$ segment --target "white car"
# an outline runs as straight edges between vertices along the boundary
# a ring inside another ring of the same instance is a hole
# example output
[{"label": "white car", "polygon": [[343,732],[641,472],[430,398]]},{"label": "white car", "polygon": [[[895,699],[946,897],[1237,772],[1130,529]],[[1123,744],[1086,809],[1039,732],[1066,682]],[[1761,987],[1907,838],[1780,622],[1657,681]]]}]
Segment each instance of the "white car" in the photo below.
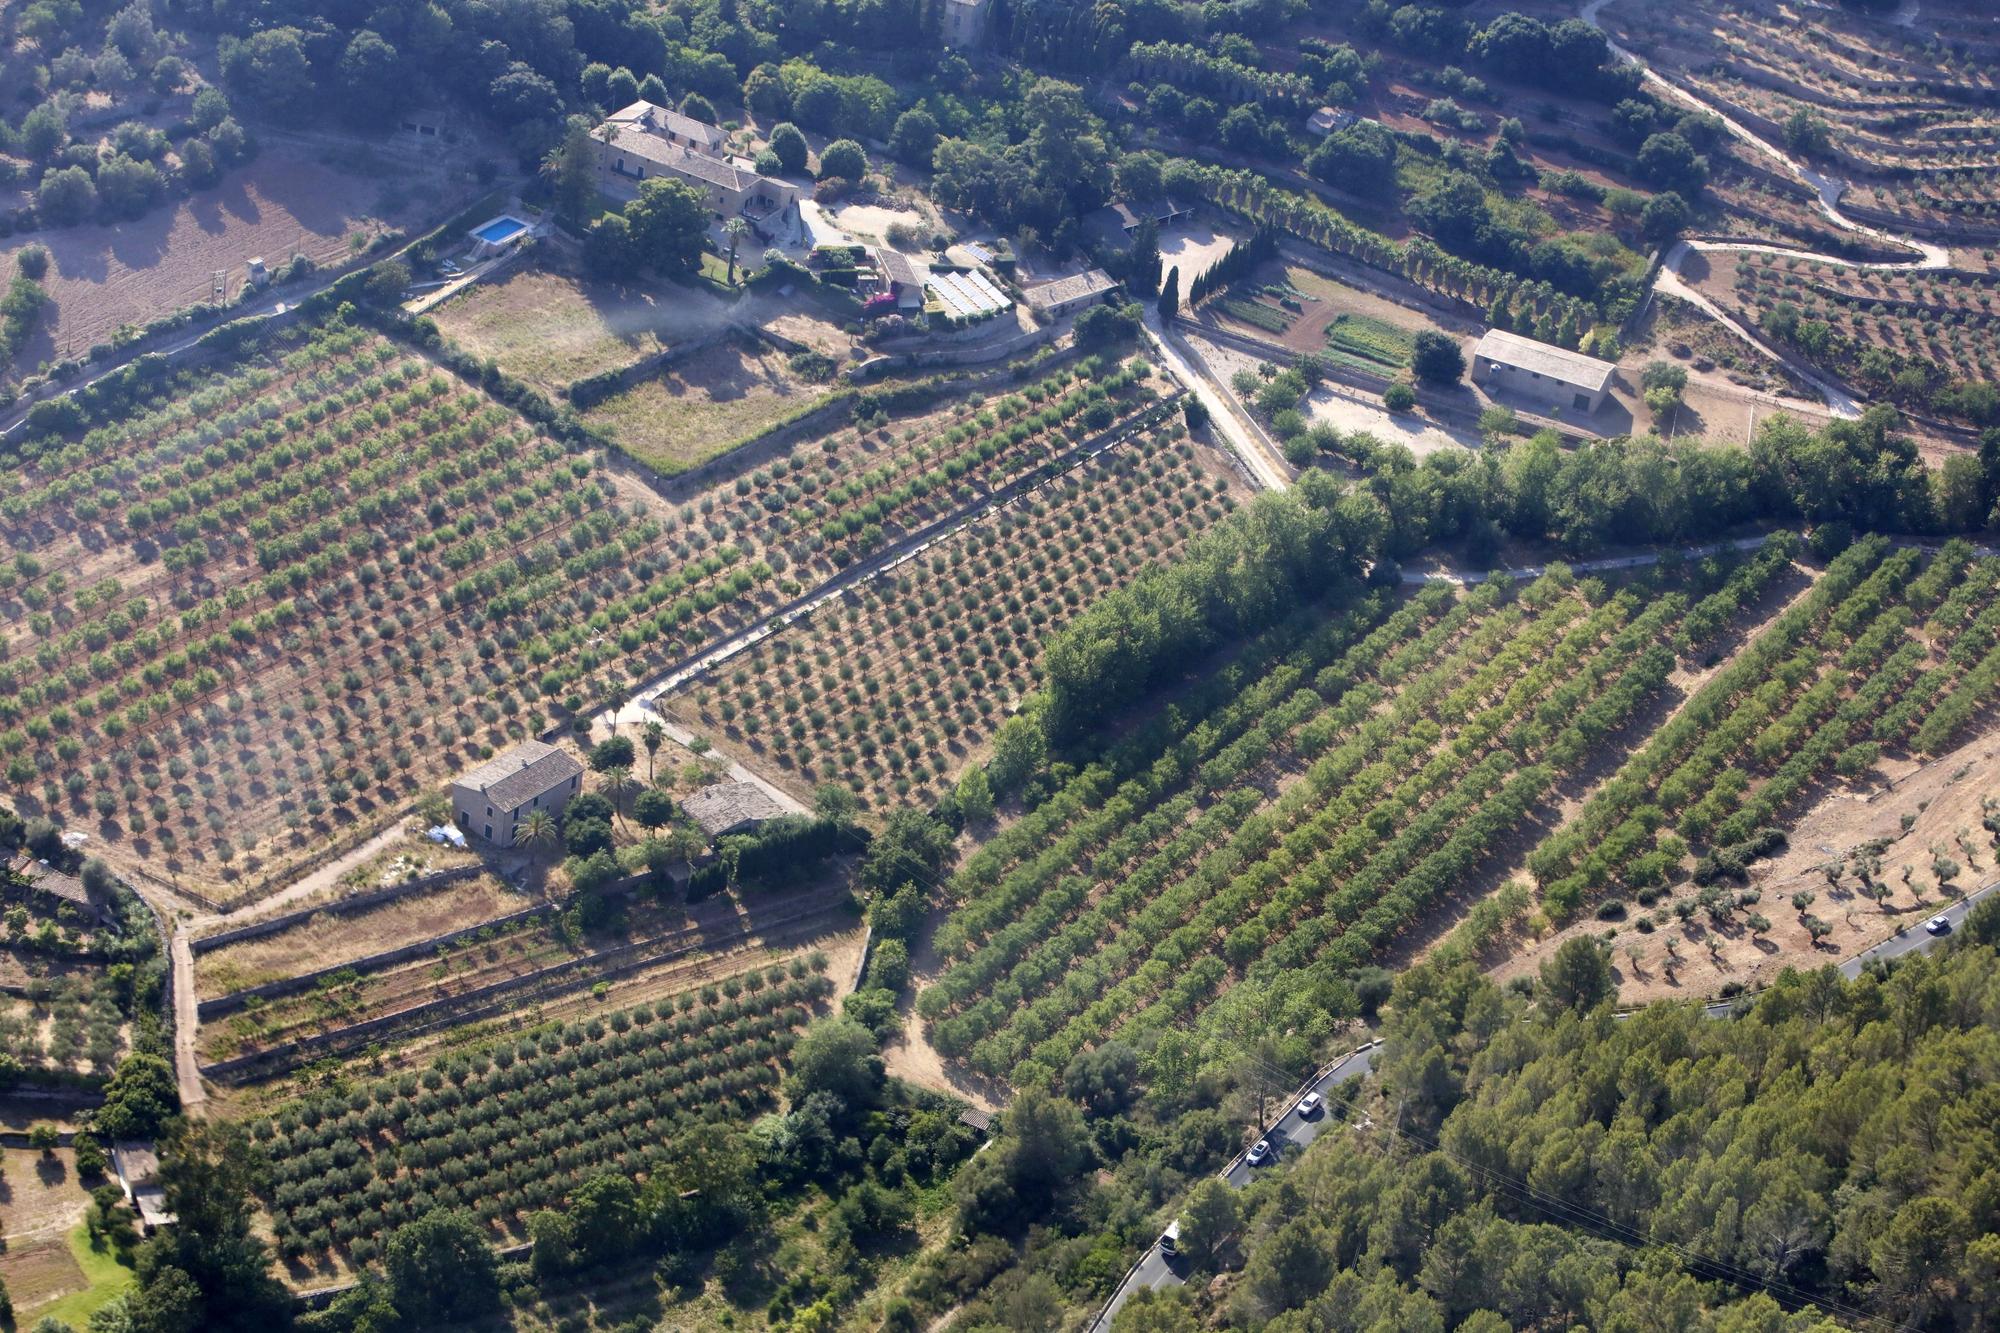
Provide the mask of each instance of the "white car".
[{"label": "white car", "polygon": [[1302,1119],[1310,1119],[1317,1115],[1323,1110],[1324,1104],[1321,1095],[1316,1091],[1308,1091],[1301,1099],[1296,1109]]},{"label": "white car", "polygon": [[1260,1166],[1276,1159],[1277,1153],[1268,1140],[1260,1139],[1250,1149],[1246,1155],[1246,1164],[1252,1167]]},{"label": "white car", "polygon": [[1949,919],[1944,915],[1940,914],[1928,920],[1925,924],[1926,931],[1935,936],[1941,936],[1950,932],[1952,928]]}]

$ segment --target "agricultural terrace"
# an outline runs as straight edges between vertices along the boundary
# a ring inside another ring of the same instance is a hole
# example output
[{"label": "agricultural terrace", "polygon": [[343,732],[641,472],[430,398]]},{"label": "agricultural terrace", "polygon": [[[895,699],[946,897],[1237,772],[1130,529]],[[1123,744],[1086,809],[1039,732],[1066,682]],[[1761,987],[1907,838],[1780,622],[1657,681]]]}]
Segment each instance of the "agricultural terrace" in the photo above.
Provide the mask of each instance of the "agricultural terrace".
[{"label": "agricultural terrace", "polygon": [[974,399],[900,430],[884,418],[807,447],[673,513],[385,337],[336,322],[278,333],[230,365],[164,374],[77,438],[30,436],[0,474],[0,646],[0,755],[17,799],[93,830],[108,852],[247,899],[276,883],[296,860],[506,743],[653,675],[777,601],[779,570],[816,579],[1046,458],[1157,394],[1145,372],[1087,384],[1084,368],[1060,370],[990,406]]},{"label": "agricultural terrace", "polygon": [[1315,352],[1335,364],[1377,375],[1393,375],[1409,366],[1414,335],[1431,325],[1419,315],[1383,299],[1333,281],[1300,267],[1285,267],[1274,281],[1248,280],[1235,284],[1223,298],[1203,309],[1249,328],[1295,352]]},{"label": "agricultural terrace", "polygon": [[[1972,560],[1969,546],[1955,539],[1934,558],[1869,536],[1832,561],[1814,585],[1723,666],[1592,795],[1577,815],[1528,858],[1548,909],[1558,920],[1609,894],[1631,894],[1648,906],[1662,886],[1691,872],[1715,921],[1727,924],[1740,912],[1756,930],[1755,891],[1731,892],[1749,862],[1783,844],[1783,819],[1816,784],[1833,778],[1866,781],[1884,751],[1938,756],[1990,705],[2000,684],[2000,560]],[[1768,553],[1743,571],[1746,586],[1774,557]],[[1888,890],[1863,870],[1861,892]]]},{"label": "agricultural terrace", "polygon": [[739,333],[674,357],[667,366],[588,408],[583,420],[629,455],[664,476],[678,475],[741,443],[812,410],[829,399],[831,364],[813,356],[790,356]]},{"label": "agricultural terrace", "polygon": [[93,889],[114,903],[113,924],[104,924],[72,904],[23,890],[21,877],[11,868],[0,868],[0,1026],[0,1050],[26,1072],[98,1082],[107,1077],[131,1046],[130,1016],[151,1001],[159,981],[159,941],[150,916],[131,893],[98,884],[101,868],[92,866]]},{"label": "agricultural terrace", "polygon": [[1074,613],[1148,564],[1165,561],[1234,505],[1226,471],[1197,451],[1176,421],[1123,443],[959,532],[892,575],[873,581],[735,660],[723,681],[696,686],[676,707],[692,723],[769,754],[803,790],[828,780],[849,784],[870,805],[933,797],[1035,684],[1042,642]]},{"label": "agricultural terrace", "polygon": [[525,1216],[536,1209],[558,1205],[591,1176],[609,1170],[701,1185],[702,1125],[745,1119],[772,1104],[781,1062],[802,1027],[833,991],[831,980],[800,959],[788,968],[755,969],[697,993],[550,1026],[398,1077],[307,1097],[253,1126],[272,1163],[266,1201],[279,1254],[288,1264],[372,1261],[380,1252],[380,1235],[437,1207],[467,1206],[492,1228],[494,1241],[525,1239]]},{"label": "agricultural terrace", "polygon": [[[1832,163],[1842,174],[1876,178],[1852,191],[1846,203],[1913,225],[1993,227],[2000,219],[1994,141],[2000,120],[1993,107],[2000,52],[1989,25],[1978,41],[1971,30],[1943,42],[1929,29],[1935,18],[1927,5],[1909,28],[1786,0],[1739,5],[1645,5],[1627,2],[1607,6],[1602,17],[1619,41],[1675,69],[1675,78],[1706,100],[1768,126],[1795,151]],[[1800,111],[1805,115],[1788,133],[1786,127]]]},{"label": "agricultural terrace", "polygon": [[1852,267],[1803,257],[1748,253],[1710,253],[1699,258],[1710,267],[1702,289],[1748,324],[1755,324],[1815,362],[1869,390],[1920,409],[1933,409],[1982,421],[2000,420],[2000,394],[1968,403],[1958,386],[2000,384],[2000,316],[1993,308],[2000,284],[1990,277],[1943,270],[1884,270]]},{"label": "agricultural terrace", "polygon": [[536,727],[622,655],[597,636],[687,592],[646,625],[703,635],[715,608],[748,591],[755,579],[714,553],[683,561],[667,547],[670,519],[626,500],[594,466],[386,338],[337,322],[283,332],[235,363],[163,376],[81,438],[29,437],[0,480],[0,546],[8,557],[0,700],[7,783],[25,804],[90,827],[105,846],[204,884],[247,884],[470,761]]},{"label": "agricultural terrace", "polygon": [[[1734,569],[1707,561],[1677,585],[1647,580],[1617,591],[1556,572],[1521,590],[1494,583],[1463,594],[1433,584],[1396,606],[1381,592],[1264,636],[1231,672],[1212,676],[1178,703],[1174,723],[1143,731],[972,856],[951,886],[959,906],[936,935],[942,975],[917,1001],[933,1047],[990,1075],[1035,1081],[1103,1039],[1201,1022],[1232,986],[1254,973],[1270,995],[1310,967],[1338,979],[1410,933],[1446,894],[1478,884],[1513,841],[1631,721],[1661,715],[1677,662],[1710,658],[1762,597],[1794,578],[1793,539],[1779,537]],[[1934,560],[1871,537],[1837,559],[1636,750],[1628,766],[1531,855],[1547,913],[1562,921],[1605,892],[1730,876],[1783,840],[1775,829],[1815,783],[1866,774],[1885,746],[1935,753],[1993,696],[2000,669],[2000,566],[1970,565],[1959,543]],[[1240,1022],[1227,1005],[1209,1022]]]},{"label": "agricultural terrace", "polygon": [[942,975],[917,998],[932,1046],[986,1073],[1028,1083],[1065,1067],[1077,1052],[1111,1037],[1195,1022],[1253,968],[1268,978],[1323,963],[1337,973],[1363,964],[1474,874],[1558,783],[1660,692],[1673,666],[1677,635],[1694,647],[1691,592],[1636,587],[1618,592],[1556,572],[1521,590],[1499,580],[1462,594],[1435,584],[1404,600],[1382,591],[1295,617],[1177,699],[1175,709],[979,849],[950,886],[958,907],[935,936]]},{"label": "agricultural terrace", "polygon": [[[800,947],[854,926],[845,882],[829,882],[779,895],[718,896],[693,904],[633,895],[586,924],[551,905],[516,901],[489,921],[386,942],[377,952],[316,962],[301,957],[291,974],[312,978],[309,988],[266,997],[248,988],[215,999],[224,1010],[200,1025],[197,1053],[204,1066],[256,1055],[244,1077],[273,1075],[311,1059],[342,1055],[440,1032],[474,1019],[551,1003],[599,987],[643,985],[651,992],[696,987],[721,969],[742,968],[771,950]],[[380,937],[389,923],[370,920],[372,911],[341,922],[355,933]],[[295,958],[317,933],[308,922],[294,941],[265,937],[273,950],[287,947]],[[402,947],[422,940],[431,946],[415,957],[401,956]]]}]

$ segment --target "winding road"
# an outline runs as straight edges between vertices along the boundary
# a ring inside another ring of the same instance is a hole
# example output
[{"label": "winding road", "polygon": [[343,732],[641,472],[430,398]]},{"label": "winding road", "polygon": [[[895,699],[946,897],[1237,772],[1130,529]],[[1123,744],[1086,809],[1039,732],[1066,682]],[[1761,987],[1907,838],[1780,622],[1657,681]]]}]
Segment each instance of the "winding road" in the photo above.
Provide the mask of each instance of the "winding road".
[{"label": "winding road", "polygon": [[[1675,244],[1663,258],[1655,283],[1655,288],[1695,306],[1741,340],[1782,365],[1820,394],[1828,409],[1838,416],[1851,419],[1860,416],[1860,403],[1848,388],[1779,348],[1723,310],[1681,277],[1681,269],[1689,254],[1703,252],[1759,253],[1813,259],[1854,269],[1895,270],[1943,269],[1951,263],[1948,248],[1857,222],[1840,211],[1839,204],[1849,182],[1820,173],[1758,135],[1746,125],[1650,67],[1638,55],[1614,42],[1600,20],[1600,12],[1613,0],[1587,0],[1579,16],[1604,36],[1613,58],[1639,68],[1645,82],[1677,103],[1717,117],[1730,135],[1812,189],[1821,213],[1837,228],[1888,245],[1914,251],[1918,257],[1910,260],[1860,261],[1770,243],[1686,239]],[[1908,2],[1891,21],[1906,28],[1914,22],[1917,4]]]},{"label": "winding road", "polygon": [[[1372,1040],[1319,1073],[1284,1101],[1284,1111],[1260,1135],[1279,1150],[1268,1165],[1252,1169],[1241,1152],[1218,1174],[1231,1188],[1245,1189],[1255,1175],[1277,1170],[1327,1130],[1345,1128],[1345,1122],[1328,1107],[1307,1118],[1300,1113],[1299,1100],[1309,1090],[1325,1099],[1350,1078],[1370,1073],[1382,1044]],[[1949,924],[1944,933],[1932,935],[1922,923],[1900,927],[1893,936],[1841,963],[1839,972],[1850,981],[1872,963],[1889,961],[1915,952],[1927,952],[1953,936],[1975,905],[2000,889],[2000,878],[1986,884],[1936,913]],[[1090,1327],[1090,1333],[1108,1333],[1117,1314],[1137,1291],[1185,1285],[1187,1268],[1180,1259],[1168,1260],[1155,1240],[1131,1269]],[[1750,996],[1706,1004],[1702,1010],[1708,1018],[1723,1019],[1735,1016]],[[1637,1010],[1617,1014],[1621,1020]]]}]

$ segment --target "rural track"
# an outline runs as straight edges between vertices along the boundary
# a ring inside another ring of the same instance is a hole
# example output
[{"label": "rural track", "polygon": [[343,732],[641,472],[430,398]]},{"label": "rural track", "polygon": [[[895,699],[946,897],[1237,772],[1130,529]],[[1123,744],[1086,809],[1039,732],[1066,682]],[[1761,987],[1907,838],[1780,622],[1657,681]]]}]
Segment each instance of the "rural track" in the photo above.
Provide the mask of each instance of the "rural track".
[{"label": "rural track", "polygon": [[[1277,1166],[1329,1129],[1345,1128],[1345,1122],[1334,1118],[1335,1090],[1348,1079],[1369,1074],[1383,1045],[1377,1038],[1321,1069],[1279,1103],[1284,1109],[1258,1136],[1283,1144]],[[1089,1327],[1089,1333],[1108,1333],[1116,1315],[1138,1290],[1185,1285],[1187,1279],[1162,1254],[1156,1240],[1130,1269]],[[1902,926],[1891,937],[1853,955],[1839,965],[1840,975],[1849,980],[1857,979],[1869,964],[1931,950],[1952,934],[1937,936]],[[2000,879],[1994,879],[1938,913],[1950,922],[1954,931],[1961,926],[1975,904],[2000,889]],[[1231,1188],[1242,1190],[1252,1182],[1252,1171],[1240,1151],[1218,1175]],[[1713,1019],[1733,1019],[1754,996],[1740,996],[1702,1005],[1704,1015]],[[1328,1105],[1313,1119],[1302,1118],[1296,1110],[1300,1098],[1308,1091],[1318,1092]],[[1643,1009],[1617,1012],[1613,1017],[1622,1021]]]},{"label": "rural track", "polygon": [[1028,495],[1102,453],[1126,443],[1153,424],[1184,395],[1180,391],[1165,396],[1135,416],[1090,437],[973,502],[905,535],[901,540],[868,559],[856,563],[723,640],[691,656],[638,689],[616,708],[603,710],[593,720],[594,726],[658,716],[654,702],[810,615],[839,596],[905,564],[974,522]]},{"label": "rural track", "polygon": [[[1643,81],[1681,105],[1718,117],[1731,137],[1770,160],[1812,190],[1820,212],[1838,228],[1878,243],[1917,252],[1913,260],[1857,261],[1801,248],[1754,242],[1686,239],[1676,242],[1658,266],[1654,289],[1688,301],[1740,340],[1779,363],[1819,392],[1829,411],[1842,418],[1855,419],[1862,413],[1856,396],[1841,383],[1776,348],[1723,311],[1680,277],[1679,269],[1691,252],[1761,253],[1808,259],[1854,269],[1885,271],[1935,270],[1950,267],[1950,251],[1944,246],[1864,224],[1845,215],[1838,208],[1849,182],[1814,170],[1765,139],[1734,116],[1652,68],[1638,54],[1615,43],[1600,21],[1601,10],[1613,0],[1587,0],[1578,16],[1603,36],[1613,59],[1640,69]],[[1905,26],[1915,22],[1916,4],[1900,9],[1892,21]]]}]

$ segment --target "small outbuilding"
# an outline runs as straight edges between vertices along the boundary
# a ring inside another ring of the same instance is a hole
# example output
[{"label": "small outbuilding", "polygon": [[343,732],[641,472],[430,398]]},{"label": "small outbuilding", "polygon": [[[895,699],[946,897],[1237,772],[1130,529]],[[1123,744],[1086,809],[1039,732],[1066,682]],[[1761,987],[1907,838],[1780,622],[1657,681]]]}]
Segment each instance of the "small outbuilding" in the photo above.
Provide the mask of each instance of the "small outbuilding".
[{"label": "small outbuilding", "polygon": [[533,810],[545,810],[556,817],[579,790],[583,764],[559,747],[531,739],[493,758],[452,783],[451,793],[457,826],[500,848],[514,847],[517,825]]},{"label": "small outbuilding", "polygon": [[682,809],[702,830],[711,841],[731,834],[749,831],[784,813],[782,807],[754,783],[733,781],[713,784],[699,790],[682,801]]},{"label": "small outbuilding", "polygon": [[1612,363],[1496,329],[1486,332],[1474,350],[1471,379],[1491,390],[1504,390],[1547,407],[1591,415],[1602,405],[1617,370]]},{"label": "small outbuilding", "polygon": [[877,247],[874,252],[876,263],[888,291],[894,294],[899,311],[921,311],[924,304],[924,290],[928,277],[928,265],[921,268],[907,256],[889,247]]},{"label": "small outbuilding", "polygon": [[160,1228],[175,1223],[175,1215],[166,1210],[163,1189],[159,1182],[159,1160],[153,1144],[135,1141],[113,1143],[110,1155],[112,1166],[124,1195],[139,1215],[143,1234],[150,1236]]},{"label": "small outbuilding", "polygon": [[1358,118],[1355,112],[1322,105],[1307,119],[1307,130],[1318,136],[1325,137],[1354,125]]}]

